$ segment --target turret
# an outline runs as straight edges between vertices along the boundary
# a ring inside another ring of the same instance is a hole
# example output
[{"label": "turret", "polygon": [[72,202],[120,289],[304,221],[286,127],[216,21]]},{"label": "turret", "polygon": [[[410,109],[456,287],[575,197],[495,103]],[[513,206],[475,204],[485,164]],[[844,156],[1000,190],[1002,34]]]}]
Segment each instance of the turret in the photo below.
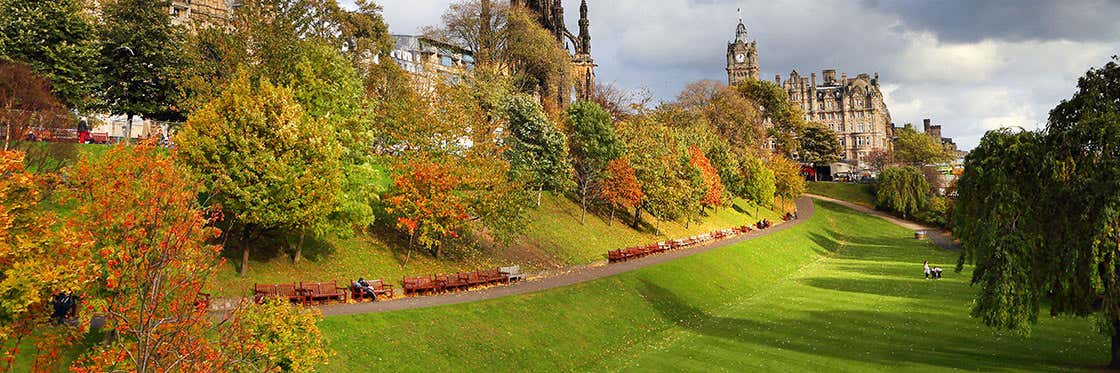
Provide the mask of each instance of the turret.
[{"label": "turret", "polygon": [[590,24],[588,16],[588,6],[586,0],[582,0],[580,8],[580,16],[579,25],[580,29],[579,34],[579,45],[577,49],[578,54],[591,54],[591,38],[589,30]]}]

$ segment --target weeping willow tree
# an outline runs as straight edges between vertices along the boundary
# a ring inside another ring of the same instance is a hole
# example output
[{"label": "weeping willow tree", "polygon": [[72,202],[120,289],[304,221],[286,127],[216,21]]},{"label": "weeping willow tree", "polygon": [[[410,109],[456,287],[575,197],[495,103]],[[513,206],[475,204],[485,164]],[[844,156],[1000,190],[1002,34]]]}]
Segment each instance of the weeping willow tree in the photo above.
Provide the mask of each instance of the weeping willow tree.
[{"label": "weeping willow tree", "polygon": [[920,170],[911,166],[897,168],[890,168],[882,172],[876,185],[877,206],[881,209],[901,213],[904,218],[919,212],[926,208],[930,204],[931,187]]},{"label": "weeping willow tree", "polygon": [[958,266],[958,271],[968,262],[977,265],[971,282],[980,288],[971,314],[991,327],[1025,333],[1037,322],[1041,308],[1047,306],[1051,315],[1070,315],[1096,318],[1102,333],[1111,336],[1111,368],[1120,368],[1120,191],[1120,66],[1114,61],[1099,69],[1092,69],[1079,81],[1077,93],[1051,111],[1048,125],[1044,131],[1014,133],[1006,130],[989,132],[978,147],[966,159],[965,172],[958,184],[960,197],[954,215],[954,228],[963,248]]}]

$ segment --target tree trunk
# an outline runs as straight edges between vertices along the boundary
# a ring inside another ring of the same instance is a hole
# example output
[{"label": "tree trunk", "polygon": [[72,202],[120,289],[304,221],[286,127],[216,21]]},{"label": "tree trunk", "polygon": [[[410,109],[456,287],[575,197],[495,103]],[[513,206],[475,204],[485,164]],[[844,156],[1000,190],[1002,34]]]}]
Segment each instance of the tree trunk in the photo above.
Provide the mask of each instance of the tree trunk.
[{"label": "tree trunk", "polygon": [[587,212],[587,199],[585,194],[581,199],[582,212],[581,215],[580,224],[583,225],[585,224],[585,219]]},{"label": "tree trunk", "polygon": [[302,250],[305,238],[305,234],[306,232],[304,228],[301,232],[300,238],[293,257],[293,264],[297,264],[300,262],[302,254]]},{"label": "tree trunk", "polygon": [[244,278],[246,277],[249,264],[250,252],[249,243],[252,230],[251,226],[245,226],[242,238],[239,243],[242,249],[241,277]]},{"label": "tree trunk", "polygon": [[4,146],[3,150],[8,152],[9,148],[11,132],[11,125],[10,121],[6,121],[5,135]]},{"label": "tree trunk", "polygon": [[538,193],[536,197],[535,206],[539,208],[541,205],[543,190],[543,186],[539,186],[541,187],[538,187]]},{"label": "tree trunk", "polygon": [[613,226],[613,219],[615,212],[615,208],[612,203],[610,214],[610,217],[608,222],[608,226]]},{"label": "tree trunk", "polygon": [[127,118],[127,122],[125,130],[123,133],[124,141],[126,145],[130,144],[131,140],[131,131],[132,127],[133,115],[128,113]]},{"label": "tree trunk", "polygon": [[480,65],[484,65],[489,64],[492,43],[491,40],[492,35],[491,22],[491,5],[490,0],[480,0],[480,36],[478,61]]},{"label": "tree trunk", "polygon": [[1112,369],[1120,369],[1120,319],[1115,319],[1112,321],[1111,348],[1111,360],[1109,366]]},{"label": "tree trunk", "polygon": [[635,208],[634,219],[632,226],[633,229],[638,229],[640,225],[641,208],[640,204],[637,204]]}]

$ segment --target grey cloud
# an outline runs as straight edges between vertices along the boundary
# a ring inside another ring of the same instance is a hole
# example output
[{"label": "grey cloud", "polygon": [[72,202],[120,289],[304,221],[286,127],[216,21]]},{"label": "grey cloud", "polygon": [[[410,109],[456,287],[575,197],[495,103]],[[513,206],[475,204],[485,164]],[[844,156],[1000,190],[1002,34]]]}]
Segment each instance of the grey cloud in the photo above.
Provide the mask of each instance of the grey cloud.
[{"label": "grey cloud", "polygon": [[1120,0],[955,0],[933,1],[866,0],[867,8],[898,14],[913,29],[935,33],[941,40],[952,42],[974,42],[986,39],[1006,40],[1010,41],[1051,40],[1093,41],[1114,40],[1120,33]]}]

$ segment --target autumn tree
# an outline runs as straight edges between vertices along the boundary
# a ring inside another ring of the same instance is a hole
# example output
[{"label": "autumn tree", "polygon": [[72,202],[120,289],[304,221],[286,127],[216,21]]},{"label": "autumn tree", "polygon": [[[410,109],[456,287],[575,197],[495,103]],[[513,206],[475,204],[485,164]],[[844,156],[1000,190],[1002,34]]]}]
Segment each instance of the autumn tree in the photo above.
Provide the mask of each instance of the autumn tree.
[{"label": "autumn tree", "polygon": [[931,187],[920,169],[912,166],[889,168],[880,173],[875,187],[877,204],[880,209],[901,213],[904,218],[913,215],[923,210],[928,206],[931,195]]},{"label": "autumn tree", "polygon": [[331,352],[325,348],[326,342],[317,326],[322,317],[321,313],[318,309],[292,306],[287,299],[272,298],[259,305],[243,303],[228,316],[228,327],[222,328],[219,332],[218,346],[221,350],[223,364],[220,369],[226,371],[261,372],[272,372],[276,371],[295,372],[313,371],[330,359]]},{"label": "autumn tree", "polygon": [[697,146],[693,146],[688,149],[690,162],[691,166],[698,170],[703,182],[703,196],[699,202],[702,207],[718,207],[724,204],[727,199],[726,192],[721,180],[718,172],[703,152]]},{"label": "autumn tree", "polygon": [[[44,123],[58,123],[56,116],[65,115],[63,104],[52,95],[49,83],[35,74],[30,67],[22,64],[0,61],[0,103],[3,107],[3,112],[0,112],[0,120],[4,127],[4,141],[3,150],[9,150],[13,138],[20,138],[27,133],[35,122]],[[55,126],[44,126],[50,128]]]},{"label": "autumn tree", "polygon": [[[181,62],[181,50],[183,31],[171,23],[168,0],[118,0],[105,4],[103,11],[103,22],[99,33],[100,61],[103,77],[100,91],[105,109],[112,114],[127,116],[129,129],[135,116],[159,119],[180,119],[184,114],[178,110],[177,70]],[[126,130],[125,137],[126,143],[131,135]]]},{"label": "autumn tree", "polygon": [[604,173],[604,179],[599,190],[600,196],[611,207],[611,211],[608,225],[612,225],[616,209],[626,210],[636,208],[643,199],[643,193],[634,170],[629,164],[626,158],[618,158],[608,163]]},{"label": "autumn tree", "polygon": [[86,1],[81,0],[2,0],[0,4],[0,60],[15,61],[29,64],[35,72],[49,83],[52,93],[68,106],[83,109],[93,103],[92,96],[99,84],[99,71],[96,21],[91,13],[85,10]]},{"label": "autumn tree", "polygon": [[584,101],[580,101],[570,106],[568,110],[568,119],[571,130],[571,150],[576,182],[576,192],[580,199],[582,210],[580,221],[583,225],[587,210],[589,199],[594,197],[598,194],[604,171],[608,163],[618,158],[623,152],[623,145],[616,135],[609,114],[595,103]]},{"label": "autumn tree", "polygon": [[527,95],[515,95],[506,102],[506,113],[509,123],[509,134],[506,140],[508,147],[505,155],[511,164],[514,172],[526,181],[527,185],[536,189],[538,194],[536,205],[540,205],[541,192],[545,190],[554,191],[562,191],[566,189],[573,172],[568,157],[567,137],[547,118],[541,105]]},{"label": "autumn tree", "polygon": [[760,147],[766,139],[766,130],[762,127],[763,119],[758,109],[759,105],[749,100],[733,88],[716,81],[703,80],[688,85],[680,94],[677,102],[687,109],[696,111],[703,116],[718,136],[737,148],[754,147]]},{"label": "autumn tree", "polygon": [[442,23],[438,26],[427,26],[422,29],[422,33],[428,37],[475,52],[481,65],[503,63],[502,59],[506,36],[509,13],[509,6],[507,2],[484,0],[460,0],[451,3],[441,16]]},{"label": "autumn tree", "polygon": [[316,226],[334,210],[341,183],[340,158],[342,149],[329,122],[309,117],[289,89],[275,86],[266,79],[254,84],[244,74],[230,84],[220,97],[193,113],[177,135],[181,159],[198,174],[202,176],[207,188],[214,196],[212,203],[221,206],[228,219],[239,227],[242,256],[241,272],[244,276],[248,269],[250,246],[265,230],[278,228],[298,231]]},{"label": "autumn tree", "polygon": [[893,152],[886,149],[875,149],[870,152],[864,160],[872,170],[880,172],[886,170],[888,166],[893,163]]},{"label": "autumn tree", "polygon": [[799,164],[793,161],[779,155],[775,155],[767,165],[773,173],[775,182],[775,197],[780,198],[783,202],[792,200],[802,195],[806,189],[805,180],[800,174],[801,168]]},{"label": "autumn tree", "polygon": [[[839,141],[835,132],[829,129],[820,123],[812,122],[803,128],[799,140],[799,147],[798,154],[802,162],[810,163],[816,166],[826,166],[831,163],[838,161],[842,150]],[[814,173],[814,177],[819,181],[818,174]]]},{"label": "autumn tree", "polygon": [[195,180],[166,153],[147,146],[117,147],[96,161],[85,158],[70,171],[69,195],[76,208],[68,225],[79,228],[78,236],[92,238],[89,255],[93,260],[96,281],[82,293],[94,304],[103,304],[107,327],[117,336],[107,343],[96,347],[79,363],[83,368],[78,371],[157,371],[183,369],[188,371],[211,370],[214,365],[214,351],[207,338],[210,323],[206,308],[200,302],[199,293],[212,278],[219,263],[219,247],[206,243],[220,233],[209,225],[216,216],[200,207]]},{"label": "autumn tree", "polygon": [[561,42],[539,24],[536,18],[527,9],[514,8],[510,10],[505,36],[505,58],[510,69],[518,79],[518,87],[524,92],[531,92],[539,94],[546,107],[553,107],[566,100],[569,93],[565,80],[569,75],[570,55],[562,46]]},{"label": "autumn tree", "polygon": [[409,235],[409,248],[415,243],[430,251],[434,256],[439,257],[442,252],[442,244],[444,240],[458,237],[469,216],[467,203],[454,193],[462,184],[462,177],[456,174],[451,167],[441,162],[417,157],[407,160],[395,168],[393,186],[385,199],[388,205],[385,211],[396,219],[396,227]]},{"label": "autumn tree", "polygon": [[684,213],[683,209],[694,196],[693,180],[693,168],[689,165],[687,156],[672,129],[648,116],[640,116],[619,125],[618,132],[626,146],[627,161],[633,167],[638,181],[642,188],[642,201],[635,207],[633,227],[637,228],[641,222],[642,211],[648,212],[660,221],[681,217]]},{"label": "autumn tree", "polygon": [[592,90],[589,100],[596,103],[611,115],[612,121],[619,122],[627,120],[631,116],[644,109],[654,98],[648,89],[628,90],[613,83],[596,82]]},{"label": "autumn tree", "polygon": [[91,279],[88,250],[90,244],[88,237],[75,232],[72,226],[61,223],[59,217],[41,207],[45,189],[56,186],[24,170],[23,152],[0,150],[0,295],[0,340],[5,346],[5,358],[0,363],[0,370],[9,371],[23,341],[35,331],[35,360],[33,365],[37,369],[47,369],[56,362],[54,358],[62,347],[71,343],[81,335],[81,329],[49,328],[51,312],[49,306],[52,296],[65,292],[79,293]]}]

